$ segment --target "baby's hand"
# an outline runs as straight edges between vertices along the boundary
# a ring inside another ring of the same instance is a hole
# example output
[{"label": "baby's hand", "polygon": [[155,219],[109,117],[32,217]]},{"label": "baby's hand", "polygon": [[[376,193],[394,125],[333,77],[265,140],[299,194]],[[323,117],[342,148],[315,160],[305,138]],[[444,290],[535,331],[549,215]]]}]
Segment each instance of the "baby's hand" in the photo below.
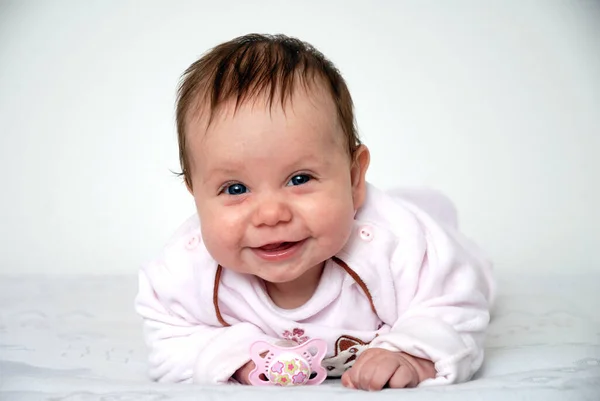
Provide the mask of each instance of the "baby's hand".
[{"label": "baby's hand", "polygon": [[249,376],[252,371],[256,366],[254,362],[250,361],[236,371],[233,378],[242,384],[247,385],[251,385],[250,381],[249,380]]},{"label": "baby's hand", "polygon": [[349,388],[373,391],[381,390],[386,384],[391,388],[396,388],[415,387],[421,382],[426,379],[435,377],[436,371],[433,362],[412,356],[408,354],[400,352],[394,352],[378,348],[371,348],[364,351],[356,361],[352,368],[347,371],[343,374],[341,379],[344,386]]}]

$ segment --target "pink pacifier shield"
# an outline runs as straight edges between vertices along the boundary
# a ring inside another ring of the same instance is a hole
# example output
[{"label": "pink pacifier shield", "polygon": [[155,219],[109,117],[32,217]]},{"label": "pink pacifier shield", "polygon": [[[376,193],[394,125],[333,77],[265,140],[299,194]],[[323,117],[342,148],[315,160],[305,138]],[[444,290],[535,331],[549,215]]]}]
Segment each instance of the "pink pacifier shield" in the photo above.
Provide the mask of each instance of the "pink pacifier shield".
[{"label": "pink pacifier shield", "polygon": [[311,370],[306,360],[291,353],[286,354],[282,353],[273,361],[268,370],[267,376],[270,382],[274,384],[283,386],[294,385],[302,385],[307,383],[311,374]]},{"label": "pink pacifier shield", "polygon": [[254,385],[277,385],[281,386],[314,385],[322,383],[327,375],[326,370],[321,366],[321,362],[326,353],[327,345],[325,341],[318,339],[312,339],[303,344],[295,346],[280,346],[261,341],[255,342],[251,347],[250,351],[251,357],[256,366],[249,376],[250,382]]}]

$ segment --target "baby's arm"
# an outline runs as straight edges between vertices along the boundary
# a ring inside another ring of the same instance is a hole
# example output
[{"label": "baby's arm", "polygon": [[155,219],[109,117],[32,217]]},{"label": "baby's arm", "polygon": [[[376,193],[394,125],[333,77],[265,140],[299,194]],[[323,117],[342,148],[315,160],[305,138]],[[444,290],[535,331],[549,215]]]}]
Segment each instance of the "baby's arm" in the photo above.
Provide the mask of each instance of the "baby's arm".
[{"label": "baby's arm", "polygon": [[222,327],[203,311],[211,310],[205,306],[190,307],[185,289],[175,284],[180,282],[180,278],[175,279],[166,267],[153,266],[139,272],[139,291],[136,300],[136,310],[144,318],[144,334],[146,342],[150,349],[149,363],[151,379],[162,382],[193,382],[207,384],[225,383],[231,380],[237,370],[249,361],[249,348],[254,341],[267,338],[259,328],[249,323],[238,323],[228,327]]},{"label": "baby's arm", "polygon": [[397,320],[393,323],[390,333],[380,336],[373,340],[371,346],[408,354],[434,362],[437,374],[434,379],[426,380],[423,384],[446,384],[467,381],[479,369],[483,360],[483,343],[490,316],[490,308],[494,291],[494,284],[491,271],[491,265],[478,249],[449,224],[440,223],[418,208],[407,205],[416,217],[413,225],[417,224],[420,238],[412,244],[400,244],[393,257],[391,265],[396,291]]}]

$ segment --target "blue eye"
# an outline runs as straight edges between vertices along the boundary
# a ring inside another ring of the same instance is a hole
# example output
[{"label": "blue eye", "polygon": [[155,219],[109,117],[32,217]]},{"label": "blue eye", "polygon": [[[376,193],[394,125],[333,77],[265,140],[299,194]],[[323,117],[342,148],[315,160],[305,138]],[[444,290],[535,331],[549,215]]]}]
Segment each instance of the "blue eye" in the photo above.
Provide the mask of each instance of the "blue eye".
[{"label": "blue eye", "polygon": [[288,184],[290,184],[293,186],[296,186],[304,184],[311,180],[313,178],[309,175],[305,174],[300,174],[293,176],[290,180]]},{"label": "blue eye", "polygon": [[228,186],[225,188],[225,192],[230,195],[241,195],[247,192],[247,190],[246,186],[242,184],[237,183]]}]

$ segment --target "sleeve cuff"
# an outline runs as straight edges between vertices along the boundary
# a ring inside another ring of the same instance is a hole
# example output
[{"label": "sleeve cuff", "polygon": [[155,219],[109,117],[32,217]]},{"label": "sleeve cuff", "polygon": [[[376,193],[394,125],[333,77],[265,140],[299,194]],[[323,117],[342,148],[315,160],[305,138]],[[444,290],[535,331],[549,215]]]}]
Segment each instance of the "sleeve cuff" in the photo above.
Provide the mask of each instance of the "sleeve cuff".
[{"label": "sleeve cuff", "polygon": [[256,341],[262,340],[269,342],[273,339],[268,337],[259,329],[255,326],[249,323],[239,323],[228,328],[203,349],[203,351],[196,361],[193,377],[193,382],[200,384],[216,384],[235,383],[232,377],[238,369],[251,360],[250,355],[250,346]]},{"label": "sleeve cuff", "polygon": [[462,336],[449,325],[439,320],[427,317],[414,317],[397,323],[390,332],[377,337],[371,342],[370,347],[382,348],[395,352],[405,352],[414,356],[432,361],[435,365],[437,373],[435,378],[423,381],[420,386],[449,384],[467,381],[481,366],[483,359],[483,352],[475,343],[470,336]]}]

